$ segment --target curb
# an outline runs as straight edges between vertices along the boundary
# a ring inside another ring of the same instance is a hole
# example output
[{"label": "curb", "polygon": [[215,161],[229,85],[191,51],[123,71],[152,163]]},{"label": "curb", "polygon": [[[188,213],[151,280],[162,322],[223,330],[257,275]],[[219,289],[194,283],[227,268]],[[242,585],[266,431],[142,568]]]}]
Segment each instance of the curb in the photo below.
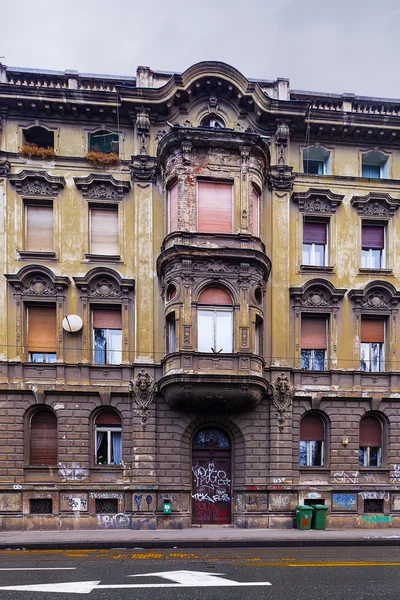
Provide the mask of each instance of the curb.
[{"label": "curb", "polygon": [[116,549],[120,550],[129,549],[204,549],[227,548],[288,548],[311,547],[341,547],[345,546],[352,547],[396,547],[400,546],[400,539],[374,538],[373,539],[351,540],[347,539],[327,540],[251,540],[245,541],[235,540],[229,541],[219,540],[197,541],[164,541],[160,540],[148,541],[105,541],[70,542],[40,543],[31,542],[25,543],[0,543],[0,550],[59,550],[78,549],[82,550],[105,549]]}]

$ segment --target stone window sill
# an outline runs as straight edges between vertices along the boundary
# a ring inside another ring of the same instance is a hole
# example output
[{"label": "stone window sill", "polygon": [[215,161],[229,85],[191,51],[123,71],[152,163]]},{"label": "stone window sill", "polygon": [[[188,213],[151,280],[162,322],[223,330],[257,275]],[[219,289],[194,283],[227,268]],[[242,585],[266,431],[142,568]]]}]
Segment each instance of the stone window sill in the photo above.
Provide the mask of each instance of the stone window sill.
[{"label": "stone window sill", "polygon": [[118,263],[122,262],[121,260],[121,256],[119,255],[99,255],[87,253],[86,252],[85,257],[86,261],[95,262],[109,262]]},{"label": "stone window sill", "polygon": [[300,265],[300,270],[301,272],[310,273],[320,272],[321,273],[330,273],[334,271],[334,266],[323,266],[305,265],[301,264],[303,265]]},{"label": "stone window sill", "polygon": [[33,260],[45,260],[58,261],[57,257],[56,252],[46,252],[34,251],[18,250],[18,252],[20,259]]},{"label": "stone window sill", "polygon": [[383,275],[392,275],[394,270],[390,269],[379,269],[361,268],[360,266],[359,270],[359,274],[364,275],[374,274]]}]

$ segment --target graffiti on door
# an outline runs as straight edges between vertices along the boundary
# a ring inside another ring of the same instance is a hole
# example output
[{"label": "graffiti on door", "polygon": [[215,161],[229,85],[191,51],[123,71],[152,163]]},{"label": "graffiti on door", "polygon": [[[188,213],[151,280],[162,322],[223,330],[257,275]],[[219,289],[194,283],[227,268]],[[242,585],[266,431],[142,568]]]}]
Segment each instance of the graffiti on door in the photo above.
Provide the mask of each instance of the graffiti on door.
[{"label": "graffiti on door", "polygon": [[193,499],[199,501],[208,501],[213,503],[220,502],[230,502],[229,491],[230,482],[224,470],[220,469],[216,469],[214,463],[209,463],[207,467],[203,467],[198,465],[192,467],[194,477],[196,493],[193,494]]}]

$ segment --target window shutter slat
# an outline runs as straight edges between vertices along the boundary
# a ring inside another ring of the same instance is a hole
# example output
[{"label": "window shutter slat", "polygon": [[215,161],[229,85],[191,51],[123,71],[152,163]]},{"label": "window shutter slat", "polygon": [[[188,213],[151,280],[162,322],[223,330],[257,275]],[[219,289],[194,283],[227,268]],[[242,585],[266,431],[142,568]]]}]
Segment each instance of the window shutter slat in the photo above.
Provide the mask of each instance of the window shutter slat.
[{"label": "window shutter slat", "polygon": [[30,306],[28,309],[28,352],[47,352],[52,353],[56,352],[56,307]]},{"label": "window shutter slat", "polygon": [[47,410],[43,410],[34,414],[31,419],[30,440],[30,465],[57,465],[57,418],[53,413]]},{"label": "window shutter slat", "polygon": [[385,324],[383,319],[361,319],[361,342],[372,343],[384,343],[384,326]]},{"label": "window shutter slat", "polygon": [[300,426],[300,441],[324,441],[324,425],[322,419],[316,415],[306,415],[302,420]]},{"label": "window shutter slat", "polygon": [[173,232],[178,230],[178,182],[174,186],[169,189],[169,232]]},{"label": "window shutter slat", "polygon": [[375,417],[371,416],[367,416],[361,419],[360,426],[360,447],[364,447],[368,446],[373,447],[382,447],[382,427],[380,421]]},{"label": "window shutter slat", "polygon": [[232,233],[232,185],[228,184],[205,182],[198,182],[198,231],[202,232],[217,233]]},{"label": "window shutter slat", "polygon": [[53,209],[52,205],[39,206],[33,205],[26,205],[26,250],[31,251],[49,252],[53,251]]},{"label": "window shutter slat", "polygon": [[230,295],[224,290],[220,288],[207,288],[200,294],[198,302],[199,304],[222,305],[232,305],[232,299]]},{"label": "window shutter slat", "polygon": [[303,235],[303,243],[308,244],[316,243],[315,244],[325,245],[327,241],[327,228],[326,223],[310,222],[304,222]]},{"label": "window shutter slat", "polygon": [[327,345],[326,340],[326,318],[319,318],[303,317],[301,324],[301,349],[326,349]]},{"label": "window shutter slat", "polygon": [[114,208],[91,208],[90,213],[90,221],[91,253],[102,255],[119,255],[118,222],[118,207]]},{"label": "window shutter slat", "polygon": [[93,309],[92,313],[93,317],[93,329],[115,329],[122,330],[122,317],[120,309],[102,309]]},{"label": "window shutter slat", "polygon": [[366,225],[362,225],[362,247],[365,249],[384,249],[384,226]]},{"label": "window shutter slat", "polygon": [[253,187],[252,192],[252,232],[254,236],[260,236],[259,220],[260,222],[260,197]]}]

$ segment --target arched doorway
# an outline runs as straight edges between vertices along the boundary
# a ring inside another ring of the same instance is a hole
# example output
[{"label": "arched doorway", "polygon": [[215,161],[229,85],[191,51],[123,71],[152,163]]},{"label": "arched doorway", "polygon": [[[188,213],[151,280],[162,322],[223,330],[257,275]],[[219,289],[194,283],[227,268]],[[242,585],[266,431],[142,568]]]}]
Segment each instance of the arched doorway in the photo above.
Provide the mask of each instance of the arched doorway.
[{"label": "arched doorway", "polygon": [[228,436],[220,430],[212,427],[202,428],[194,437],[192,444],[192,523],[209,525],[216,524],[230,524],[231,520],[231,445]]}]

